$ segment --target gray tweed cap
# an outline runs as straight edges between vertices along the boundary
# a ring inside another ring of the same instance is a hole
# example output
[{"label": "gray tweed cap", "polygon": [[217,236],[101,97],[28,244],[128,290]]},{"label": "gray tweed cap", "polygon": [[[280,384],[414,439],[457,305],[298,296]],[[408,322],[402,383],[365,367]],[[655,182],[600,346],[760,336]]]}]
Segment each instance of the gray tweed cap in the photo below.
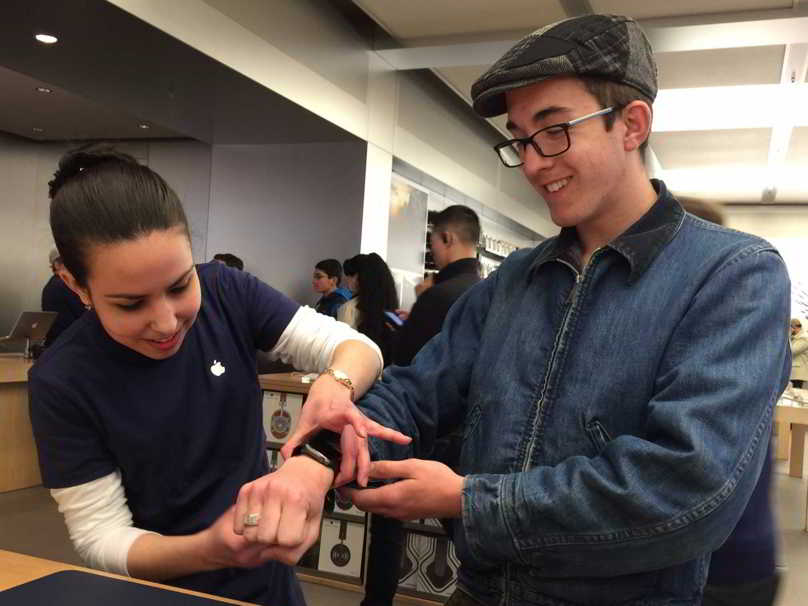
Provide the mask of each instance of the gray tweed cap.
[{"label": "gray tweed cap", "polygon": [[471,89],[474,110],[484,118],[506,113],[505,92],[512,89],[527,86],[556,75],[575,75],[601,77],[632,86],[653,101],[657,93],[657,69],[651,46],[639,25],[629,17],[610,15],[588,15],[564,20],[544,27],[524,37],[475,82]]}]

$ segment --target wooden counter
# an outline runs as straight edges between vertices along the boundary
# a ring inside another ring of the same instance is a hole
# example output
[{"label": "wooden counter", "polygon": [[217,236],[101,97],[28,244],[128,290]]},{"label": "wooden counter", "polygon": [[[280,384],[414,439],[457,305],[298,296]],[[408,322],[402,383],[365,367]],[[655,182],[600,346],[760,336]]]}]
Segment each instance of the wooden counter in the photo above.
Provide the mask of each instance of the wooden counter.
[{"label": "wooden counter", "polygon": [[775,408],[775,421],[778,425],[778,458],[782,458],[786,452],[789,463],[789,476],[802,478],[803,474],[805,439],[808,432],[808,406],[802,406],[790,399],[783,397]]},{"label": "wooden counter", "polygon": [[[224,603],[251,606],[247,603],[201,593],[140,580],[63,563],[30,556],[3,550],[0,550],[0,591],[5,590],[59,571],[76,570],[123,580],[130,582],[157,587],[165,590],[204,597]],[[58,605],[58,598],[54,601]]]},{"label": "wooden counter", "polygon": [[291,372],[289,373],[279,373],[258,375],[259,382],[261,389],[265,390],[303,394],[308,394],[311,383],[302,383],[301,378],[307,373],[297,372]]},{"label": "wooden counter", "polygon": [[0,493],[41,484],[38,459],[30,422],[28,402],[27,373],[32,364],[31,360],[25,360],[19,355],[0,355]]}]

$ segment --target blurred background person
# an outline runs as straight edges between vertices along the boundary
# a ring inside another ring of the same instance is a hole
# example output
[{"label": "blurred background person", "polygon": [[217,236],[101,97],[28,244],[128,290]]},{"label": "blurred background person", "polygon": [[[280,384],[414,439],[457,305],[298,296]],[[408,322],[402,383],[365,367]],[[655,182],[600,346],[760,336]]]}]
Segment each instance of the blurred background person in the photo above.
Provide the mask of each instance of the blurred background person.
[{"label": "blurred background person", "polygon": [[394,331],[390,326],[390,319],[384,312],[389,312],[394,315],[398,305],[398,297],[393,277],[386,263],[377,253],[357,255],[345,261],[343,267],[345,286],[352,291],[353,297],[339,308],[337,319],[348,324],[374,341],[382,351],[385,367],[392,362],[392,343]]},{"label": "blurred background person", "polygon": [[340,262],[335,259],[326,259],[316,263],[312,278],[312,289],[321,296],[315,305],[315,311],[336,319],[338,309],[351,298],[352,294],[350,290],[340,287],[343,271]]},{"label": "blurred background person", "polygon": [[801,318],[792,318],[790,324],[790,344],[792,356],[792,363],[791,382],[795,388],[803,388],[804,381],[808,378],[808,337],[803,329]]},{"label": "blurred background person", "polygon": [[230,267],[240,270],[244,270],[244,264],[242,260],[234,254],[230,253],[219,253],[214,255],[213,260],[224,264]]},{"label": "blurred background person", "polygon": [[[703,606],[771,606],[775,601],[780,580],[776,567],[776,525],[771,501],[772,461],[771,436],[767,455],[756,486],[739,521],[723,545],[712,554],[703,597]],[[675,196],[686,211],[707,221],[721,225],[726,223],[723,209],[719,203],[686,196]]]},{"label": "blurred background person", "polygon": [[76,320],[84,314],[85,308],[80,299],[62,280],[60,273],[64,268],[58,249],[54,248],[50,251],[49,259],[52,275],[44,287],[41,296],[41,307],[43,311],[57,312],[58,316],[45,338],[46,347],[55,341],[62,332],[66,329]]}]

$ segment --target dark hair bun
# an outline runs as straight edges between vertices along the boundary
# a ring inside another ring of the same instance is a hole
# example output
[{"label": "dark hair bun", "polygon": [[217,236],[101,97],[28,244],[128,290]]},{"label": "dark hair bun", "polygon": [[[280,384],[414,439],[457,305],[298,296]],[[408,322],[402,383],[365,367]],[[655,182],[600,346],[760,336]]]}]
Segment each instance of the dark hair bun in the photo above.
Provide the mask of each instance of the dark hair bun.
[{"label": "dark hair bun", "polygon": [[139,164],[135,158],[127,154],[118,151],[109,145],[92,143],[67,153],[60,159],[59,166],[52,179],[49,183],[49,195],[51,200],[63,186],[67,182],[84,171],[103,164],[114,162],[133,164]]}]

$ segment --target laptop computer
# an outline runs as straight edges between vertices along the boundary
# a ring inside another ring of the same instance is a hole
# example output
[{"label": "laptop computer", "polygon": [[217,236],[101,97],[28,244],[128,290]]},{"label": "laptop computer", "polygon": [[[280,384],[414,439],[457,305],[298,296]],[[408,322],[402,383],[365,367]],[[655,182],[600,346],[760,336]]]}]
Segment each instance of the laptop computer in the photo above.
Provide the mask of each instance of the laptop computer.
[{"label": "laptop computer", "polygon": [[17,321],[9,335],[0,337],[0,341],[25,340],[36,341],[44,339],[56,319],[58,314],[55,312],[33,311],[24,311],[20,315]]}]

